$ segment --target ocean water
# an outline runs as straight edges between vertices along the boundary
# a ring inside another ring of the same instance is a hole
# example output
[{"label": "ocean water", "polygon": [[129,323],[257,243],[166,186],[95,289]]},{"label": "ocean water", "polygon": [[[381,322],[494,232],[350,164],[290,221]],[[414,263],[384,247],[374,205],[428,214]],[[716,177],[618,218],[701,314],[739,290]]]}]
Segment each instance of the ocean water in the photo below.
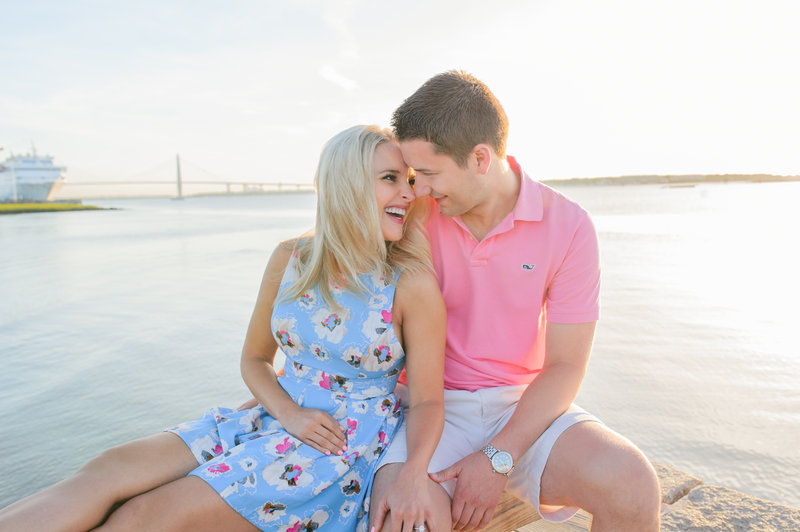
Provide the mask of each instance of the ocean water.
[{"label": "ocean water", "polygon": [[[314,197],[308,193],[279,195],[196,197],[180,201],[154,199],[93,201],[118,210],[0,216],[0,433],[1,507],[63,478],[101,450],[197,416],[212,405],[236,406],[250,396],[239,375],[238,359],[247,323],[269,253],[280,240],[303,233],[313,225]],[[687,188],[651,186],[571,186],[560,189],[590,210],[600,234],[603,272],[602,312],[588,374],[577,401],[641,447],[651,458],[689,471],[709,482],[800,508],[800,353],[794,332],[800,321],[800,251],[795,234],[800,224],[800,183],[705,185]]]}]

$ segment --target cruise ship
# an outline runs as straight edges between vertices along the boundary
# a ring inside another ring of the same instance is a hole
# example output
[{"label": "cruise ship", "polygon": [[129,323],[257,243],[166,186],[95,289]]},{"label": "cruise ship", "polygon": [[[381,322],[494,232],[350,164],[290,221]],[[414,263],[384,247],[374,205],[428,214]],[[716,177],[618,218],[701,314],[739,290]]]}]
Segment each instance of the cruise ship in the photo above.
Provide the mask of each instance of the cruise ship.
[{"label": "cruise ship", "polygon": [[20,155],[11,155],[5,161],[0,163],[0,202],[41,202],[50,201],[64,181],[63,173],[67,168],[54,166],[52,156],[39,156],[33,148],[32,154]]}]

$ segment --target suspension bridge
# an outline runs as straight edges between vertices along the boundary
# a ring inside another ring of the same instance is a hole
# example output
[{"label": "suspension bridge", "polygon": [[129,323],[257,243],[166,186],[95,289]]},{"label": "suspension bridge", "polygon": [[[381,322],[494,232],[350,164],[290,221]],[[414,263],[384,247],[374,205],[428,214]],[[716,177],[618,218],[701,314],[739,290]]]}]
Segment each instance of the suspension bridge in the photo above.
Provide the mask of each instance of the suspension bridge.
[{"label": "suspension bridge", "polygon": [[172,197],[179,199],[189,196],[208,195],[253,194],[300,192],[311,192],[315,189],[311,183],[274,182],[226,179],[212,173],[177,156],[174,161],[165,162],[122,179],[89,179],[85,177],[76,179],[67,178],[57,195],[59,199],[130,197],[144,196],[151,197]]}]

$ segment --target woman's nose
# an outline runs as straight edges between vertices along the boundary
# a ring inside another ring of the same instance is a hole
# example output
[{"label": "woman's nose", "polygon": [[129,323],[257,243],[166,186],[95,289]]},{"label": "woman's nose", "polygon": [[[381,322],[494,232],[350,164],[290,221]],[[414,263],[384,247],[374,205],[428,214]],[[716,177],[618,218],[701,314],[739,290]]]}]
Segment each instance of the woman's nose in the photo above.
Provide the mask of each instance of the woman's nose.
[{"label": "woman's nose", "polygon": [[411,201],[416,198],[415,191],[409,182],[405,182],[402,189],[401,194],[404,199]]}]

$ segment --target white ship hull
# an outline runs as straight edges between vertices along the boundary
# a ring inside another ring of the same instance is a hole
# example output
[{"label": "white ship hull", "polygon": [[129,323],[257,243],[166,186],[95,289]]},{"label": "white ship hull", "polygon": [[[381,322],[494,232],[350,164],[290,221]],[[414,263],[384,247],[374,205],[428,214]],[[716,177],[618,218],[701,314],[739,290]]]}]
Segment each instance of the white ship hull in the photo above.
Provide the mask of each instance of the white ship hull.
[{"label": "white ship hull", "polygon": [[33,155],[16,155],[10,157],[0,164],[0,202],[40,202],[51,201],[54,195],[64,182],[63,172],[67,169],[54,166],[51,156],[38,156],[34,151]]}]

